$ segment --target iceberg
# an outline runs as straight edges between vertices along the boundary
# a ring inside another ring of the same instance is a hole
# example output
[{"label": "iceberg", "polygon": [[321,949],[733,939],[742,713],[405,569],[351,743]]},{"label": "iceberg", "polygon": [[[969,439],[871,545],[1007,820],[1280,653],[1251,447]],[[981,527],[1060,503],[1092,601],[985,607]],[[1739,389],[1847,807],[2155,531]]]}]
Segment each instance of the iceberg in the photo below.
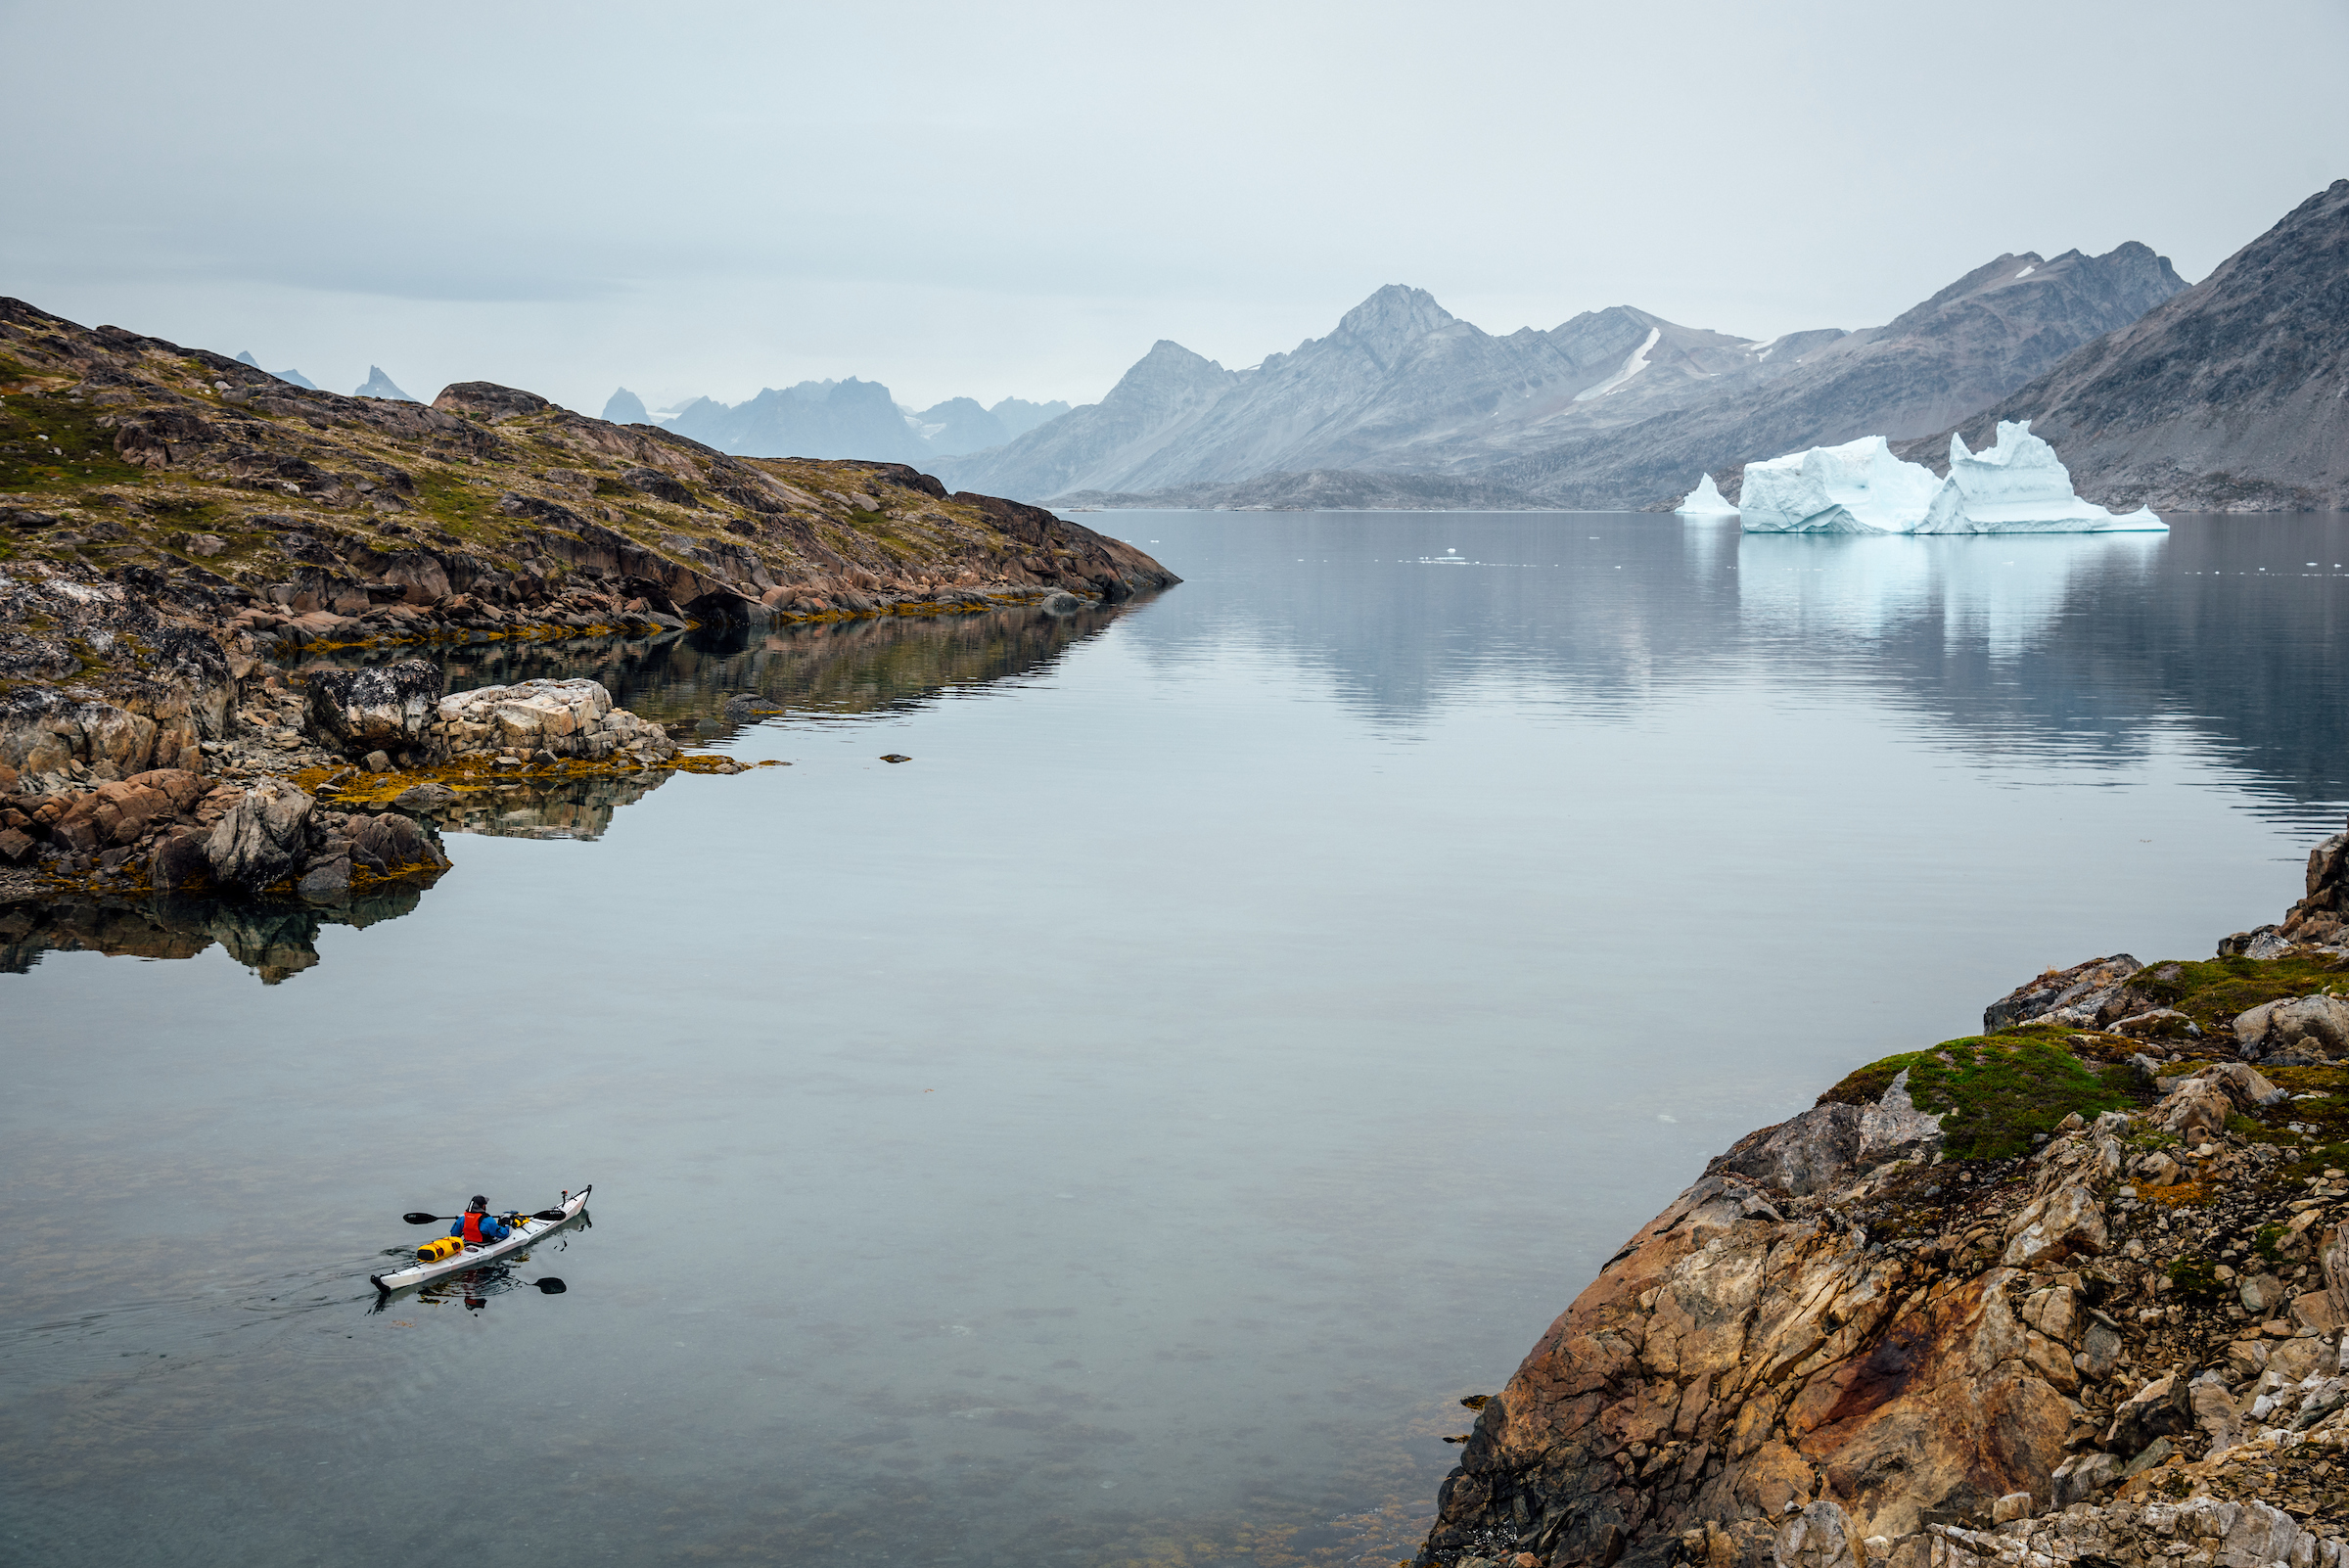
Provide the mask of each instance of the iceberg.
[{"label": "iceberg", "polygon": [[1739,508],[1727,502],[1720,493],[1710,473],[1701,477],[1699,485],[1686,496],[1676,509],[1676,515],[1689,517],[1733,517],[1739,515]]},{"label": "iceberg", "polygon": [[1978,453],[1970,451],[1959,435],[1952,434],[1950,474],[1913,531],[1928,534],[2167,531],[2167,526],[2147,507],[2122,517],[2077,496],[2067,470],[2048,441],[2030,433],[2029,422],[2000,422],[1994,445]]},{"label": "iceberg", "polygon": [[1739,508],[1746,532],[1845,533],[1903,533],[1913,531],[1923,521],[1942,483],[1926,468],[1895,458],[1883,437],[1867,437],[1836,446],[1823,446],[1746,465]]},{"label": "iceberg", "polygon": [[2032,435],[2026,422],[2000,422],[1995,444],[1976,454],[1953,434],[1950,477],[1938,481],[1926,467],[1895,458],[1883,437],[1873,437],[1748,464],[1738,508],[1746,533],[2008,534],[2167,531],[2167,526],[2147,507],[2120,517],[2076,495],[2067,470],[2047,440]]}]

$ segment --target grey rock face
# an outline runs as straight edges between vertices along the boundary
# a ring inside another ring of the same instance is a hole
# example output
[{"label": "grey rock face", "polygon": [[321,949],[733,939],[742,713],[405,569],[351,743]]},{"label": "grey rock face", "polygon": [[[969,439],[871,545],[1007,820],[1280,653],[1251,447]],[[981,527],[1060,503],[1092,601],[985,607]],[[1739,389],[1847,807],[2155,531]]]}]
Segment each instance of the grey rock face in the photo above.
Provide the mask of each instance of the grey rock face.
[{"label": "grey rock face", "polygon": [[2026,419],[2058,450],[2080,493],[2109,507],[2239,511],[2338,508],[2349,504],[2349,403],[2340,392],[2349,372],[2349,178],[2315,195],[2203,279],[2134,323],[2081,347],[2037,379],[1957,427],[1978,437],[2004,419]]},{"label": "grey rock face", "polygon": [[2261,1004],[2237,1016],[2233,1027],[2239,1047],[2245,1056],[2255,1061],[2286,1050],[2329,1059],[2349,1050],[2349,1003],[2331,995],[2315,995]]},{"label": "grey rock face", "polygon": [[2047,1020],[2084,1024],[2095,1024],[2098,1010],[2118,999],[2123,984],[2142,967],[2132,955],[2122,953],[2090,960],[2060,971],[2050,971],[2022,986],[1984,1009],[1983,1032],[1990,1035],[2028,1021]]},{"label": "grey rock face", "polygon": [[205,850],[215,881],[252,893],[286,879],[306,860],[313,798],[289,783],[266,777],[247,790],[243,798],[215,824]]}]

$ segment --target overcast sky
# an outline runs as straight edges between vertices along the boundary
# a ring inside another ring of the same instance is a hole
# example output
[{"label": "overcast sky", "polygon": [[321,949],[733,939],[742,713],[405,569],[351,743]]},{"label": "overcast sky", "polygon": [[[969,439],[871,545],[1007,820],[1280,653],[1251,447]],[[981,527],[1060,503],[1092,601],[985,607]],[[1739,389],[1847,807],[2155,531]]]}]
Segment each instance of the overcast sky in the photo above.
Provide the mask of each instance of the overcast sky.
[{"label": "overcast sky", "polygon": [[376,362],[417,396],[463,378],[522,385],[592,413],[623,382],[654,402],[857,374],[919,406],[954,394],[1094,400],[1161,336],[1237,367],[1327,331],[1345,309],[1389,281],[1427,287],[1452,312],[1497,334],[1619,303],[1746,337],[1883,321],[1996,254],[2149,243],[2193,280],[2349,166],[2338,82],[2349,58],[2349,0],[2162,0],[1949,7],[1736,0],[1420,4],[157,4],[0,2],[9,55],[0,289],[66,315],[256,357],[349,392]]}]

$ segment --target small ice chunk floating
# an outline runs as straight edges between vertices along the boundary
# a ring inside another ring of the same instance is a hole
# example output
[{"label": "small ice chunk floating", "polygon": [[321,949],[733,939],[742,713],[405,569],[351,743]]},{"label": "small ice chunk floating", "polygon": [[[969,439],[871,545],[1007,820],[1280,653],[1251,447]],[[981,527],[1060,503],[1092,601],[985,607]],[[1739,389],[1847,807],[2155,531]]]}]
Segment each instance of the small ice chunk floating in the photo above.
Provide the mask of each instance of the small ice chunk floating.
[{"label": "small ice chunk floating", "polygon": [[1995,444],[1976,454],[1953,435],[1950,477],[1937,481],[1928,469],[1894,457],[1883,438],[1873,437],[1747,465],[1739,509],[1746,532],[1979,534],[2167,531],[2167,526],[2147,507],[2122,517],[2077,496],[2065,468],[2049,442],[2031,434],[2027,422],[2000,422]]},{"label": "small ice chunk floating", "polygon": [[1685,496],[1676,510],[1676,515],[1687,517],[1736,517],[1740,510],[1722,496],[1710,473],[1701,476],[1699,485]]}]

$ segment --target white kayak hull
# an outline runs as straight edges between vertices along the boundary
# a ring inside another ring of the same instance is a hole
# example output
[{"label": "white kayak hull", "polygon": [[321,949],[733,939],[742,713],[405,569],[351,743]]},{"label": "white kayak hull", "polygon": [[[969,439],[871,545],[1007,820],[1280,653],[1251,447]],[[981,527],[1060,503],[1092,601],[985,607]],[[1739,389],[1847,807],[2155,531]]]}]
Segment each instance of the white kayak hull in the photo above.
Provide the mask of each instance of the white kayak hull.
[{"label": "white kayak hull", "polygon": [[559,1220],[546,1220],[525,1216],[503,1241],[460,1249],[458,1253],[436,1262],[420,1262],[399,1270],[370,1276],[370,1281],[383,1296],[500,1262],[520,1254],[575,1222],[583,1210],[593,1188],[591,1184],[568,1196],[559,1206],[563,1217]]}]

